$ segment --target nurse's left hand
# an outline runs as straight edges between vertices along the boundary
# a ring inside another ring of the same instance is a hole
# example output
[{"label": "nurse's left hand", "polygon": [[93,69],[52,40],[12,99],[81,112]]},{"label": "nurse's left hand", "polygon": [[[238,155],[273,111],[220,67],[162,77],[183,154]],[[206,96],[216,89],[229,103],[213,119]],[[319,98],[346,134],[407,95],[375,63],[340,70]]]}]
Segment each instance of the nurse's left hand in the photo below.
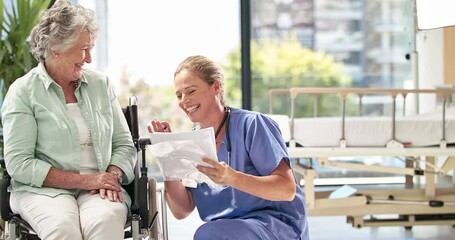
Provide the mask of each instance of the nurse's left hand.
[{"label": "nurse's left hand", "polygon": [[207,157],[202,157],[202,161],[210,165],[211,167],[202,166],[200,165],[196,166],[196,168],[207,176],[214,182],[218,184],[225,185],[230,185],[231,181],[233,180],[236,173],[236,171],[229,166],[224,162],[219,162],[214,160]]}]

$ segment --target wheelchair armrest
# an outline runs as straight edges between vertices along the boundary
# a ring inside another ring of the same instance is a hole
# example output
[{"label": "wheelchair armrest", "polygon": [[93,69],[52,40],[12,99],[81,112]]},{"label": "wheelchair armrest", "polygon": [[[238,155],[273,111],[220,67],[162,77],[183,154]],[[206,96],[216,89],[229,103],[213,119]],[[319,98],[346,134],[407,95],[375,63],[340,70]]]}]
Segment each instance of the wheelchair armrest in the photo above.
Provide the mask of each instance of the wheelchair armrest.
[{"label": "wheelchair armrest", "polygon": [[9,193],[8,188],[10,185],[10,181],[11,179],[7,172],[6,168],[6,164],[4,158],[0,158],[0,167],[2,172],[3,170],[3,175],[1,179],[0,180],[0,214],[1,218],[5,221],[9,221],[10,217],[12,213],[9,202],[10,196],[10,191]]},{"label": "wheelchair armrest", "polygon": [[9,198],[10,194],[8,191],[8,188],[10,184],[10,180],[7,178],[3,178],[5,179],[0,179],[0,213],[1,217],[4,221],[8,221],[9,219],[9,217],[12,212],[10,208],[9,202]]}]

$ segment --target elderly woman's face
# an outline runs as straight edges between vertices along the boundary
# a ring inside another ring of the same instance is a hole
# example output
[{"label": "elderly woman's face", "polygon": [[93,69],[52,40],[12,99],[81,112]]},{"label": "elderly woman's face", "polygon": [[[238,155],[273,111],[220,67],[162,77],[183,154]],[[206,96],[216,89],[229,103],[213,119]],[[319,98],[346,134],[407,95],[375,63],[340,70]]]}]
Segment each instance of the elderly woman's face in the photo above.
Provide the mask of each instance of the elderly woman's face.
[{"label": "elderly woman's face", "polygon": [[58,54],[56,66],[62,74],[63,75],[67,76],[69,81],[73,81],[79,79],[82,75],[82,69],[85,63],[91,63],[91,50],[94,45],[92,37],[88,31],[82,31],[79,36],[74,46],[67,51]]},{"label": "elderly woman's face", "polygon": [[218,105],[217,101],[219,92],[218,84],[216,83],[212,84],[211,86],[202,79],[201,79],[199,75],[187,70],[183,70],[175,76],[174,83],[179,106],[188,116],[192,122],[202,122],[207,119],[209,119],[213,112],[212,110],[216,109]]}]

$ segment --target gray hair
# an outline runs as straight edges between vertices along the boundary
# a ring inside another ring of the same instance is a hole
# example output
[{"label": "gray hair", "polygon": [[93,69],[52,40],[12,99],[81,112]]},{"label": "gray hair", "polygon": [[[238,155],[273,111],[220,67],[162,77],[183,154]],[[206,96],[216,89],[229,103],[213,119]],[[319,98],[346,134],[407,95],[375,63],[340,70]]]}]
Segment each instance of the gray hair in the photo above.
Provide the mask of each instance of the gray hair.
[{"label": "gray hair", "polygon": [[40,62],[42,62],[50,55],[52,50],[63,52],[73,47],[81,31],[88,31],[94,39],[96,39],[99,31],[98,25],[94,11],[83,7],[79,5],[74,5],[68,0],[57,0],[52,7],[45,11],[41,16],[38,24],[33,29],[31,33],[31,52],[36,59]]},{"label": "gray hair", "polygon": [[195,56],[191,56],[187,58],[181,63],[178,66],[174,74],[174,77],[183,70],[190,71],[199,75],[201,79],[211,86],[216,82],[219,84],[220,90],[220,101],[223,106],[225,106],[224,93],[224,77],[220,67],[216,65],[213,61],[204,56],[197,55]]}]

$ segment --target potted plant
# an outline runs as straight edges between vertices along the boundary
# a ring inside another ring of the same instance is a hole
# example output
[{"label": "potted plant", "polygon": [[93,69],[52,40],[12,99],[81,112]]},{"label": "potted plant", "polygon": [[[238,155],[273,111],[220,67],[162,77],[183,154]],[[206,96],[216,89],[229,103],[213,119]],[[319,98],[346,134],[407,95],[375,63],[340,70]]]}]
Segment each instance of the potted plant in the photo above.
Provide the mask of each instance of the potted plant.
[{"label": "potted plant", "polygon": [[[8,0],[1,0],[0,5],[0,85],[2,89],[0,103],[0,107],[3,102],[4,97],[10,85],[18,78],[25,74],[32,68],[37,65],[37,62],[31,54],[28,40],[31,30],[37,23],[42,12],[49,7],[51,0],[10,0],[10,7],[6,9],[5,2]],[[0,130],[0,134],[1,156],[3,156],[3,140],[2,131]],[[2,128],[0,120],[0,129]]]}]

